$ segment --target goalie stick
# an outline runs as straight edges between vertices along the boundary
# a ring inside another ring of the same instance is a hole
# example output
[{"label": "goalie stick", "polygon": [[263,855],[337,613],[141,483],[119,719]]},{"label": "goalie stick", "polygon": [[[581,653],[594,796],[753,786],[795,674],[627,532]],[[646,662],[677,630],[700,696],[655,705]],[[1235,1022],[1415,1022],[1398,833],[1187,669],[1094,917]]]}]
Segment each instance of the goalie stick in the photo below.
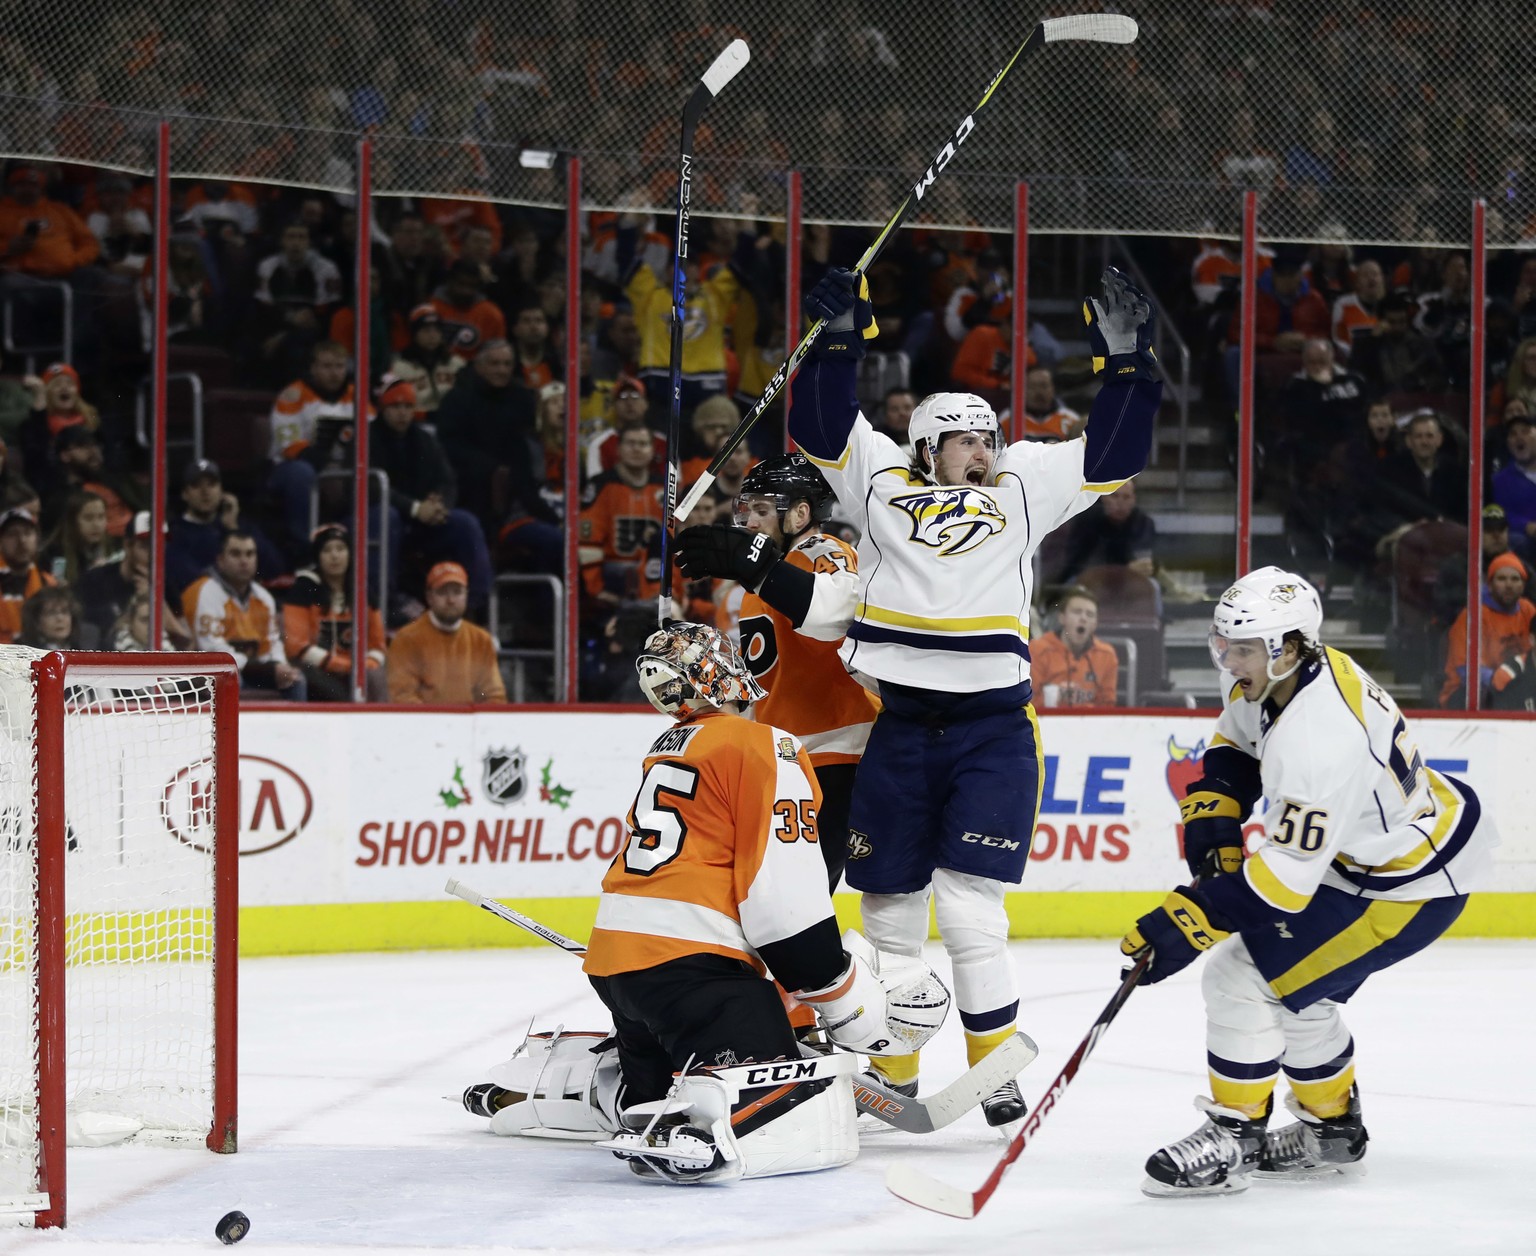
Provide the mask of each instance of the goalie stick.
[{"label": "goalie stick", "polygon": [[672,584],[669,537],[679,486],[683,328],[685,316],[685,283],[683,265],[688,256],[693,153],[696,128],[709,105],[724,86],[746,65],[750,54],[745,40],[736,39],[715,59],[694,88],[683,110],[679,152],[669,356],[671,394],[666,440],[666,481],[661,539],[661,566],[657,621],[664,626],[671,614]]},{"label": "goalie stick", "polygon": [[[975,129],[976,119],[1011,69],[1046,44],[1058,42],[1089,42],[1128,44],[1137,39],[1138,27],[1133,18],[1120,14],[1098,13],[1049,18],[1038,23],[988,86],[975,108],[962,119],[854,267],[855,274],[863,275]],[[685,521],[716,479],[722,467],[800,365],[826,324],[817,319],[767,384],[761,396],[719,448],[705,470],[676,508],[675,521]],[[668,519],[675,517],[669,507]]]},{"label": "goalie stick", "polygon": [[888,1190],[905,1201],[932,1211],[963,1219],[973,1218],[993,1195],[1007,1170],[1013,1164],[1078,1072],[1082,1064],[1125,1003],[1152,959],[1152,952],[1147,949],[1125,974],[1121,984],[1065,1065],[1033,1109],[982,1186],[969,1192],[940,1181],[909,1164],[899,1163],[888,1169],[885,1181]]},{"label": "goalie stick", "polygon": [[[855,1101],[861,1110],[891,1126],[912,1133],[928,1133],[945,1127],[979,1104],[982,1099],[1028,1066],[1039,1053],[1035,1043],[1023,1032],[1017,1032],[949,1085],[927,1098],[903,1096],[872,1077],[861,1075],[853,1083]],[[586,949],[582,945],[450,877],[445,887],[446,892],[532,933],[572,954],[585,955]]]}]

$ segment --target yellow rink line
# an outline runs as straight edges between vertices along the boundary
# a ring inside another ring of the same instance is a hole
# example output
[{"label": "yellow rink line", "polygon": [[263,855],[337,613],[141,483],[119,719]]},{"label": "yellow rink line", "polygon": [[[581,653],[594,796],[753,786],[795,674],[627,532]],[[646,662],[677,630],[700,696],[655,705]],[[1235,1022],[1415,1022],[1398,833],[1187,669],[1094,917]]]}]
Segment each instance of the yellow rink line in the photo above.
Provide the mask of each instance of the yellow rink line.
[{"label": "yellow rink line", "polygon": [[[550,944],[461,901],[342,904],[242,908],[240,915],[240,954],[249,956],[424,949],[456,949]],[[1155,907],[1165,895],[1146,892],[1021,892],[1007,896],[1012,938],[1118,938],[1138,916]],[[1536,894],[1475,893],[1449,937],[1536,938]],[[558,932],[580,940],[589,936],[598,903],[595,897],[504,899],[506,904]],[[840,894],[835,901],[842,926],[858,927],[860,920],[856,894]]]}]

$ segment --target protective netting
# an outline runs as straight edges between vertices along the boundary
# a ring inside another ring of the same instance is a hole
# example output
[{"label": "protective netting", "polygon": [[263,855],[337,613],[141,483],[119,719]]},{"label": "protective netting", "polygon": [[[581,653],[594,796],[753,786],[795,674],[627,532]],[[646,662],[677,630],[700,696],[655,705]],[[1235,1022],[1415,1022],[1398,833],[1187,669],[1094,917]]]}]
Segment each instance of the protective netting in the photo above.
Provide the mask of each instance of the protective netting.
[{"label": "protective netting", "polygon": [[65,780],[38,780],[35,712],[39,691],[30,670],[40,651],[5,646],[0,651],[0,815],[4,816],[6,872],[0,925],[0,1201],[27,1193],[36,1167],[36,961],[39,927],[32,910],[38,863],[38,790],[63,788],[65,819],[65,1063],[68,1136],[71,1142],[114,1141],[127,1135],[157,1141],[204,1141],[212,1124],[214,1069],[214,912],[215,718],[212,677],[157,672],[153,655],[128,656],[120,666],[69,669],[63,697]]},{"label": "protective netting", "polygon": [[[751,8],[719,0],[555,0],[539,5],[493,0],[430,5],[409,0],[316,0],[291,6],[239,0],[121,9],[82,0],[13,3],[0,44],[0,151],[149,171],[157,118],[173,114],[175,171],[346,190],[357,134],[378,138],[380,192],[479,195],[533,205],[559,201],[558,173],[524,166],[525,149],[580,153],[586,161],[586,203],[670,209],[679,109],[693,81],[734,36],[747,38],[753,59],[713,106],[699,134],[695,210],[737,213],[744,194],[777,213],[788,166],[805,172],[807,221],[879,223],[1041,15],[1010,0],[894,0],[860,7],[791,0]],[[1376,0],[1367,7],[1322,0],[1248,0],[1233,4],[1151,0],[1122,7],[1142,25],[1135,46],[1055,45],[1017,67],[955,164],[934,220],[1007,229],[1015,179],[1031,180],[1033,231],[1237,235],[1237,189],[1265,192],[1262,229],[1270,239],[1450,242],[1465,240],[1469,197],[1489,198],[1489,240],[1511,242],[1536,229],[1536,172],[1531,155],[1536,79],[1528,70],[1536,10],[1516,0],[1433,6],[1414,0]]]}]

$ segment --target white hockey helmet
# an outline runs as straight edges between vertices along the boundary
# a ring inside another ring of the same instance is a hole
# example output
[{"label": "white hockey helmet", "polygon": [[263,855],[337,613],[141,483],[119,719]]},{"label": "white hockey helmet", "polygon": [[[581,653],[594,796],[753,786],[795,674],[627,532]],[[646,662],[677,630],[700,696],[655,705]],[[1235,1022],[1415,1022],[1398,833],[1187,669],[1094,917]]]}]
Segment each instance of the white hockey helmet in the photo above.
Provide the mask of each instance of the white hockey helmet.
[{"label": "white hockey helmet", "polygon": [[746,706],[765,697],[767,693],[752,676],[734,642],[709,625],[679,621],[650,634],[635,661],[641,687],[651,704],[662,714],[677,717],[706,705],[721,708],[730,701]]},{"label": "white hockey helmet", "polygon": [[1282,654],[1285,635],[1298,631],[1307,645],[1319,647],[1323,613],[1321,600],[1315,588],[1304,577],[1270,565],[1241,576],[1216,603],[1210,635],[1211,654],[1216,667],[1223,668],[1227,644],[1234,640],[1257,639],[1265,643],[1267,658],[1266,670],[1270,683],[1258,698],[1266,697],[1275,684],[1292,674],[1296,667],[1277,674],[1273,667]]},{"label": "white hockey helmet", "polygon": [[988,434],[993,453],[997,452],[1000,435],[1000,426],[995,412],[985,400],[975,393],[941,392],[927,396],[914,408],[910,421],[908,435],[914,451],[927,450],[926,480],[937,485],[937,456],[939,445],[946,434],[962,432],[980,432]]}]

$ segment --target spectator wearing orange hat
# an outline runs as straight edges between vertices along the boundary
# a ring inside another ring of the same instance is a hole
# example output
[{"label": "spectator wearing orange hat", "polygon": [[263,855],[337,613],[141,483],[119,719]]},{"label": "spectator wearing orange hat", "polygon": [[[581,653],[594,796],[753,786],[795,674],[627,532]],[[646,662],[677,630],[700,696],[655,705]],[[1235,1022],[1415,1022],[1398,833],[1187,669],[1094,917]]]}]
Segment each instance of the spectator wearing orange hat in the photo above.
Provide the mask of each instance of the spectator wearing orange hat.
[{"label": "spectator wearing orange hat", "polygon": [[[1529,652],[1532,647],[1532,621],[1536,619],[1536,605],[1523,596],[1529,574],[1524,564],[1512,553],[1496,556],[1487,567],[1487,577],[1480,608],[1479,682],[1485,698],[1496,669],[1507,662]],[[1459,708],[1465,705],[1467,677],[1467,611],[1462,609],[1448,633],[1445,678],[1439,699],[1442,707]]]},{"label": "spectator wearing orange hat", "polygon": [[388,374],[395,379],[411,384],[416,392],[416,419],[428,421],[434,419],[440,402],[452,387],[457,374],[465,364],[465,359],[453,353],[445,340],[441,315],[432,304],[421,304],[410,310],[408,339],[405,346],[392,360]]},{"label": "spectator wearing orange hat", "polygon": [[71,364],[54,361],[39,375],[26,375],[21,384],[27,390],[31,408],[21,432],[21,444],[24,461],[33,475],[46,477],[45,468],[51,466],[55,439],[66,427],[83,426],[93,431],[100,427],[99,411],[82,398],[80,374]]},{"label": "spectator wearing orange hat", "polygon": [[431,568],[426,580],[427,610],[417,619],[398,632],[390,646],[387,659],[388,691],[391,702],[416,705],[462,705],[506,702],[506,693],[499,667],[495,642],[487,631],[465,620],[468,595],[468,575],[458,563],[442,562]]},{"label": "spectator wearing orange hat", "polygon": [[420,401],[413,385],[409,381],[386,378],[377,396],[380,414],[369,426],[369,466],[386,472],[389,484],[389,568],[391,588],[399,589],[403,554],[429,565],[451,559],[467,571],[470,604],[483,605],[489,595],[493,572],[484,530],[476,516],[455,506],[457,487],[453,470],[435,435],[424,425],[412,421]]}]

